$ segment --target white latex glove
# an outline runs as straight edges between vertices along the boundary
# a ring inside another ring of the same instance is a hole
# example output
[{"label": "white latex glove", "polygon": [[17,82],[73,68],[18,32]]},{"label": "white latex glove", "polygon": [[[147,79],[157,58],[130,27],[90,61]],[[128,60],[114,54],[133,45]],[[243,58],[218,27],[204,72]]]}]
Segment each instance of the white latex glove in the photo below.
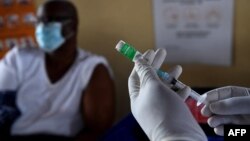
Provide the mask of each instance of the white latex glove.
[{"label": "white latex glove", "polygon": [[[155,51],[151,50],[146,51],[143,55],[144,57],[147,61],[147,63],[155,69],[160,69],[161,66],[165,59],[167,54],[166,51],[167,50],[162,49],[158,49],[154,52]],[[179,65],[177,65],[175,66],[168,71],[168,74],[172,77],[176,79],[178,79],[182,72],[182,67]],[[181,98],[185,101],[190,94],[191,93],[178,93]],[[171,86],[169,84],[164,82],[164,84],[169,87]]]},{"label": "white latex glove", "polygon": [[[153,70],[145,61],[139,60],[136,64],[134,69],[131,74],[129,78],[129,92],[131,103],[131,107],[132,113],[150,140],[156,141],[165,140],[179,140],[202,141],[207,140],[204,133],[198,124],[193,117],[191,113],[181,97],[180,97],[172,90],[163,84],[157,75],[154,68]],[[159,58],[161,58],[161,53],[154,53],[153,51],[149,51],[144,56],[149,62],[151,61],[153,66],[158,66],[159,68],[162,63]],[[187,87],[177,93],[190,93],[190,88]]]},{"label": "white latex glove", "polygon": [[203,107],[201,112],[204,116],[208,116],[208,124],[212,127],[213,127],[216,134],[219,135],[223,136],[224,134],[224,125],[227,124],[249,125],[250,125],[250,109],[249,111],[250,103],[250,97],[249,93],[250,89],[248,88],[233,86],[226,86],[228,87],[224,87],[212,90],[208,92],[207,91],[207,96],[206,101],[209,103]]}]

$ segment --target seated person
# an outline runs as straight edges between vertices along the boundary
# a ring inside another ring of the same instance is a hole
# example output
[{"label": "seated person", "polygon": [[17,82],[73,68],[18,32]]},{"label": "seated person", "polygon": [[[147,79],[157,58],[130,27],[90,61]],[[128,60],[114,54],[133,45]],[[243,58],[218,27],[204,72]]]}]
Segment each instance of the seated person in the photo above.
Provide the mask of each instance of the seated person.
[{"label": "seated person", "polygon": [[107,129],[112,125],[114,114],[114,84],[111,75],[111,70],[105,58],[87,52],[77,47],[77,36],[78,18],[75,6],[70,1],[56,0],[49,0],[39,7],[37,12],[38,20],[36,27],[36,39],[40,48],[14,48],[8,52],[6,56],[0,61],[0,90],[12,89],[17,91],[16,104],[21,114],[13,124],[11,130],[11,135],[13,139],[22,138],[26,140],[32,139],[33,140],[45,137],[56,139],[61,139],[65,138],[70,140],[77,136],[83,140],[95,140]]}]

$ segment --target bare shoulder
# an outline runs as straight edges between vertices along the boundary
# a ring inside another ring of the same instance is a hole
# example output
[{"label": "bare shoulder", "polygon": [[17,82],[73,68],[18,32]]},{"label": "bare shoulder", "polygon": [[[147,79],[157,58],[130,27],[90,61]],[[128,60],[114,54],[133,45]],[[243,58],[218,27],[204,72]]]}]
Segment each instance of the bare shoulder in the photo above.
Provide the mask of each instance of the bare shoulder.
[{"label": "bare shoulder", "polygon": [[98,64],[95,68],[93,72],[92,79],[111,79],[110,75],[108,71],[107,67],[102,64]]}]

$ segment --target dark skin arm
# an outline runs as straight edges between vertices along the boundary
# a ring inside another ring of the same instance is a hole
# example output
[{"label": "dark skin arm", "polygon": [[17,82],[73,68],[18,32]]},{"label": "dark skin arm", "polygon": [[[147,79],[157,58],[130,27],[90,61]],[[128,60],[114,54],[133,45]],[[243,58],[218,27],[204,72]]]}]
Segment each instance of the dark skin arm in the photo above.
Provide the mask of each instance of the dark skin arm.
[{"label": "dark skin arm", "polygon": [[90,141],[95,140],[108,129],[111,127],[114,119],[114,115],[115,111],[114,109],[115,105],[115,100],[114,96],[115,92],[114,83],[109,74],[107,68],[102,65],[98,65],[95,69],[93,73],[90,81],[87,88],[83,93],[82,102],[82,112],[84,123],[84,127],[85,127],[84,131],[82,131],[77,139],[77,140],[81,140],[83,141],[87,140]]}]

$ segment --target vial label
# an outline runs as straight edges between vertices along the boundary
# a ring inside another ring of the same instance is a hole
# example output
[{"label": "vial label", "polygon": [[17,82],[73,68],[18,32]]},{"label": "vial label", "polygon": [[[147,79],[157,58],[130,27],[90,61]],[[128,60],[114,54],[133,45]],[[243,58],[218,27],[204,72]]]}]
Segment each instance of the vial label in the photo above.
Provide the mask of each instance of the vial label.
[{"label": "vial label", "polygon": [[125,43],[121,49],[120,52],[129,59],[133,61],[134,58],[136,54],[136,50],[130,45],[126,43]]}]

